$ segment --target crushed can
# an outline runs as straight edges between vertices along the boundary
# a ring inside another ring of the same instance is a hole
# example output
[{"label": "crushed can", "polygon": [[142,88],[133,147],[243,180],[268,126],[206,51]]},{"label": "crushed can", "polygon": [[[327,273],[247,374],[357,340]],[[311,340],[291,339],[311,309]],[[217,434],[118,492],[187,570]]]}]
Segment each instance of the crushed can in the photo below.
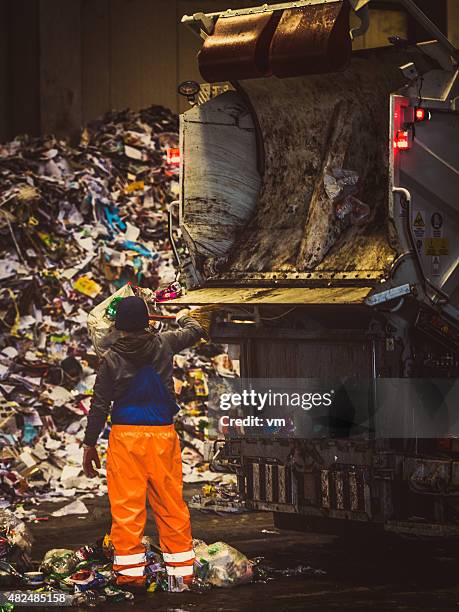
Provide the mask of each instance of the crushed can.
[{"label": "crushed can", "polygon": [[182,576],[172,576],[168,575],[168,584],[167,591],[170,592],[180,593],[181,592],[190,590],[188,584],[186,584]]}]

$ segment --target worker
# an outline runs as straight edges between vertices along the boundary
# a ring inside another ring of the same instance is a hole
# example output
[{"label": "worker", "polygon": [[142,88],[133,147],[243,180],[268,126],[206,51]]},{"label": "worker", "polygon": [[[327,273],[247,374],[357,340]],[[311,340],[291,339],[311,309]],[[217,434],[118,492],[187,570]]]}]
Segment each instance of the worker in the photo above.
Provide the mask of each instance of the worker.
[{"label": "worker", "polygon": [[189,512],[182,496],[182,466],[180,443],[172,420],[178,409],[175,399],[173,381],[173,355],[206,337],[206,323],[200,324],[198,320],[210,322],[203,309],[197,309],[189,317],[189,311],[180,311],[175,318],[180,330],[155,333],[148,330],[149,316],[146,304],[140,297],[131,296],[118,302],[115,326],[122,334],[102,359],[97,376],[84,439],[83,471],[90,478],[96,477],[100,462],[96,447],[97,439],[103,429],[113,401],[111,412],[111,428],[107,458],[107,479],[112,518],[111,540],[115,550],[114,565],[118,585],[137,588],[145,585],[145,551],[142,541],[146,520],[146,501],[147,495],[154,514],[171,590],[184,590],[192,584],[194,559]]}]

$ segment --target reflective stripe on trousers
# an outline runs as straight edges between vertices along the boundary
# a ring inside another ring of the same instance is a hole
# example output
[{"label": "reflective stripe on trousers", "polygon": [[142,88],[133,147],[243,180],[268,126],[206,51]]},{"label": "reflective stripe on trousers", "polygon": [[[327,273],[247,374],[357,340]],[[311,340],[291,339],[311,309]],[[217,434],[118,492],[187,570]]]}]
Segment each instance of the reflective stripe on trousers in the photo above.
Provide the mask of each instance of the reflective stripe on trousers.
[{"label": "reflective stripe on trousers", "polygon": [[[144,532],[147,517],[146,506],[147,497],[153,510],[159,535],[160,544],[169,575],[191,575],[193,571],[194,554],[193,550],[189,512],[182,495],[182,464],[179,440],[173,425],[161,426],[142,426],[114,425],[111,431],[107,459],[107,479],[112,518],[111,540],[115,549],[114,570],[126,580],[137,581],[143,574],[145,562],[145,551],[141,542]],[[187,572],[175,574],[171,572]]]}]

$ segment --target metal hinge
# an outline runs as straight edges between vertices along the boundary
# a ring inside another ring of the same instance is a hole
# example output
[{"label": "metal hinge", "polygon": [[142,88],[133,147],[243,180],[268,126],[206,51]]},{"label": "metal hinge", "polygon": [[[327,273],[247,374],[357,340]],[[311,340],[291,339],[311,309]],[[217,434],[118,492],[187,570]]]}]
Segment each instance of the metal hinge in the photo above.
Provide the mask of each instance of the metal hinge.
[{"label": "metal hinge", "polygon": [[410,294],[414,294],[415,290],[415,285],[405,284],[398,287],[392,288],[372,295],[366,298],[365,304],[369,306],[373,306],[387,302]]}]

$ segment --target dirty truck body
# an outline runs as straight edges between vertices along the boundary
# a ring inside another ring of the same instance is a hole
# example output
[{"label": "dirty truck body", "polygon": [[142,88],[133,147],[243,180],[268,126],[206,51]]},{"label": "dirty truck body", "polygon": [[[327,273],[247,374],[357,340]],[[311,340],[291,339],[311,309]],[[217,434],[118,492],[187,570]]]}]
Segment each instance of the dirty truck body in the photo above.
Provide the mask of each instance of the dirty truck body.
[{"label": "dirty truck body", "polygon": [[[442,535],[459,532],[459,441],[437,429],[420,437],[410,424],[393,435],[382,434],[372,420],[381,383],[386,379],[403,382],[410,379],[456,379],[459,371],[459,107],[459,84],[456,62],[438,41],[403,48],[396,46],[352,53],[337,70],[332,58],[321,74],[285,74],[271,43],[268,69],[262,74],[248,51],[238,79],[228,58],[239,50],[224,48],[232,29],[230,16],[193,17],[208,28],[200,59],[201,71],[209,81],[231,81],[229,90],[194,106],[181,117],[181,180],[180,225],[191,259],[182,263],[189,291],[182,301],[193,304],[219,303],[221,310],[213,331],[214,338],[240,350],[241,377],[250,378],[356,379],[364,381],[368,399],[344,438],[321,434],[302,439],[228,437],[221,452],[238,474],[239,486],[248,507],[275,512],[279,526],[287,514],[374,523],[396,532]],[[372,211],[364,223],[352,224],[337,217],[335,204],[324,189],[324,178],[334,168],[349,169],[359,174],[359,197]],[[246,22],[248,14],[236,15],[236,31],[263,26]],[[394,415],[403,400],[397,391],[389,403]],[[418,107],[424,109],[423,121],[415,121]]]}]

